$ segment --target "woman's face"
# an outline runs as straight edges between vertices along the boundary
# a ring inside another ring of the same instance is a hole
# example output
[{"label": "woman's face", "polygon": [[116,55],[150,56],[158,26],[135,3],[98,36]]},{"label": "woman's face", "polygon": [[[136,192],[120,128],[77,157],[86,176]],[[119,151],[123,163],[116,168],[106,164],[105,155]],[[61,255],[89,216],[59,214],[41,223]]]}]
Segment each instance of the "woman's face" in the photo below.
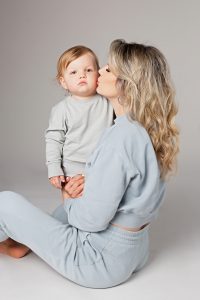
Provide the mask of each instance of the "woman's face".
[{"label": "woman's face", "polygon": [[119,96],[119,92],[117,91],[116,84],[117,77],[112,73],[108,65],[107,65],[103,67],[99,70],[99,73],[100,75],[97,82],[97,92],[107,98],[111,100],[118,97]]}]

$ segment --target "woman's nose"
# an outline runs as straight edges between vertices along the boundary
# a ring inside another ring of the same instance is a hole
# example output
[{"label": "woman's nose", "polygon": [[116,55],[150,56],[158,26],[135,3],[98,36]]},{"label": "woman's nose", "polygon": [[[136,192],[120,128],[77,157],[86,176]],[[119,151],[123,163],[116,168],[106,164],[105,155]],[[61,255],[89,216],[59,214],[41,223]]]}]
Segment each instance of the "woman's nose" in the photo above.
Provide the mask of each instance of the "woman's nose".
[{"label": "woman's nose", "polygon": [[98,70],[98,72],[101,76],[102,74],[102,69],[104,68],[102,68]]}]

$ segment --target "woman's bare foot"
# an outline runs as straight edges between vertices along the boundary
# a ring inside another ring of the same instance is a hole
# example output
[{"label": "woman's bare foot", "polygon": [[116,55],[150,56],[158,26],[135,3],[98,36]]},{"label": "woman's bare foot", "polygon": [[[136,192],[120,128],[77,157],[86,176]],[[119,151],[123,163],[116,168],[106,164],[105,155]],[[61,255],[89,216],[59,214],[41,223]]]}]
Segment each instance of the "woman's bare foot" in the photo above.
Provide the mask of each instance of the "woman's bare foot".
[{"label": "woman's bare foot", "polygon": [[9,237],[6,241],[2,242],[0,242],[0,253],[16,258],[21,258],[28,254],[30,251],[30,249],[26,246],[15,241],[10,238]]}]

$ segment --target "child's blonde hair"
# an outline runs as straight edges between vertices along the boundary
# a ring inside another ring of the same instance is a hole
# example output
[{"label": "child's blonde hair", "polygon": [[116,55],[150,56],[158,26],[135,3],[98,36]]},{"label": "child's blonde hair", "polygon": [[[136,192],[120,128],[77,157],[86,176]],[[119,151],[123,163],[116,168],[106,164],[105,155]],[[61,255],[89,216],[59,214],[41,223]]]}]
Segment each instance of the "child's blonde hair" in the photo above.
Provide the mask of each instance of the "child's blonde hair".
[{"label": "child's blonde hair", "polygon": [[175,101],[175,94],[167,62],[164,56],[157,48],[134,43],[127,43],[123,40],[116,40],[111,43],[109,57],[109,62],[111,70],[117,77],[117,85],[120,94],[121,104],[123,104],[131,119],[138,121],[147,131],[150,137],[160,166],[161,176],[163,178],[174,169],[177,154],[179,151],[179,146],[178,137],[179,133],[176,125],[174,119],[177,113],[177,107]]},{"label": "child's blonde hair", "polygon": [[93,56],[95,64],[96,64],[97,70],[99,69],[99,62],[97,57],[95,53],[89,48],[85,46],[81,45],[77,45],[68,49],[63,53],[62,54],[58,60],[57,65],[57,73],[56,78],[59,83],[60,83],[60,79],[63,75],[65,70],[71,62],[78,58],[87,53],[89,53]]}]

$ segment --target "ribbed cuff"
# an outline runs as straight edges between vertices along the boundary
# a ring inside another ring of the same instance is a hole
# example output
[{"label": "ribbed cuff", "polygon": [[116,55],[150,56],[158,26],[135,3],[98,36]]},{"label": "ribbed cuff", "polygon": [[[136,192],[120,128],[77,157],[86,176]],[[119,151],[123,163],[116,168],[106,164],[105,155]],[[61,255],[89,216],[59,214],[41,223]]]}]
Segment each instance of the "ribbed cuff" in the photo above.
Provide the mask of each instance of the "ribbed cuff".
[{"label": "ribbed cuff", "polygon": [[56,163],[48,165],[48,178],[52,178],[51,177],[64,175],[64,173],[60,165],[61,164],[57,164]]}]

